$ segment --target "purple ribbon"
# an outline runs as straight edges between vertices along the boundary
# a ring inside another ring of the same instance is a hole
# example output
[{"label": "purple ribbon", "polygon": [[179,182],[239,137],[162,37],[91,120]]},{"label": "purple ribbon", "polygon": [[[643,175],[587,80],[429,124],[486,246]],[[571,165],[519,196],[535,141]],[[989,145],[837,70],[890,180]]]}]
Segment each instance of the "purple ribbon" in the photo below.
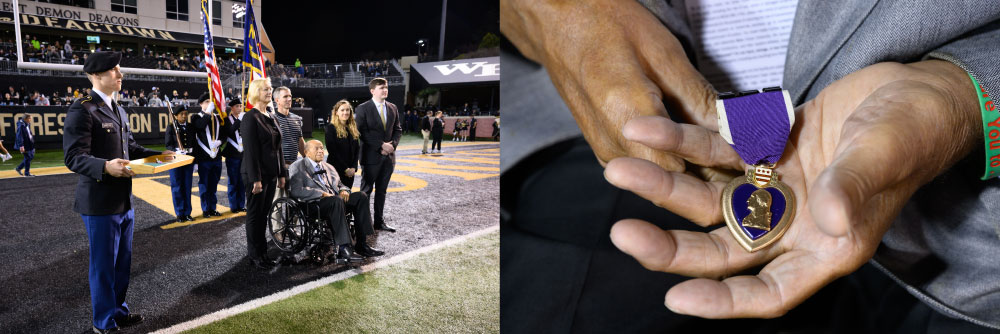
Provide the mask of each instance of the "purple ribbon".
[{"label": "purple ribbon", "polygon": [[733,144],[731,145],[737,152],[744,162],[750,165],[755,165],[763,161],[774,165],[780,159],[789,137],[790,127],[785,101],[782,91],[772,91],[723,100]]}]

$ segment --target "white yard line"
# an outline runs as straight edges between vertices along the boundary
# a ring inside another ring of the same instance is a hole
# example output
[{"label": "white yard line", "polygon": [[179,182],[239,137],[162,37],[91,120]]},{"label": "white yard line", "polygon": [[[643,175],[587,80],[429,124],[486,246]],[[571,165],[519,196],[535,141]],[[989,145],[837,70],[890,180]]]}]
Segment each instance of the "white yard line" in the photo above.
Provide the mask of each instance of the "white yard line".
[{"label": "white yard line", "polygon": [[153,332],[159,334],[178,333],[224,319],[234,315],[255,309],[271,303],[286,299],[305,292],[379,268],[395,264],[420,255],[446,247],[464,242],[470,239],[499,230],[499,224],[484,229],[404,253],[387,259],[381,260],[362,266],[358,269],[350,270],[302,284],[279,292],[205,315],[195,319]]}]

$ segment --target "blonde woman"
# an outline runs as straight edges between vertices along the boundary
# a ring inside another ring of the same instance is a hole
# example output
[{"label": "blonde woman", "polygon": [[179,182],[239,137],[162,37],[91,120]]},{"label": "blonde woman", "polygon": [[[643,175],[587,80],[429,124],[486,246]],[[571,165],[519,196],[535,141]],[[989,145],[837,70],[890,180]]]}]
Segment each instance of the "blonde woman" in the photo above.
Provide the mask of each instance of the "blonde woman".
[{"label": "blonde woman", "polygon": [[240,132],[244,140],[244,148],[241,172],[247,192],[247,205],[246,232],[248,248],[248,254],[251,264],[261,269],[268,269],[274,266],[274,262],[266,258],[267,245],[265,236],[268,212],[274,196],[276,187],[283,188],[288,174],[281,152],[281,137],[277,123],[268,112],[270,108],[273,90],[269,79],[258,79],[251,81],[248,92],[248,102],[255,107],[245,114],[240,125]]},{"label": "blonde woman", "polygon": [[346,100],[340,100],[333,107],[330,118],[331,122],[326,126],[325,135],[326,146],[330,152],[326,162],[334,166],[344,184],[349,187],[353,187],[355,174],[357,170],[360,152],[359,133],[351,104]]}]

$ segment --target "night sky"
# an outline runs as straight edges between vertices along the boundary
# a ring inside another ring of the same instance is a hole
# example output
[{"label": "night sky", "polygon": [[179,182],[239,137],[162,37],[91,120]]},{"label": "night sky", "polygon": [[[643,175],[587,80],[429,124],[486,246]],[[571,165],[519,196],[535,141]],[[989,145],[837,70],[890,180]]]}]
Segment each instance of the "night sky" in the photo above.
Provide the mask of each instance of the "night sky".
[{"label": "night sky", "polygon": [[[278,64],[293,64],[297,57],[304,63],[322,63],[352,61],[368,58],[373,60],[415,55],[417,51],[416,41],[420,39],[428,40],[427,53],[432,56],[437,56],[442,1],[437,0],[425,1],[310,1],[308,6],[289,6],[282,3],[300,3],[288,1],[265,1],[257,15],[275,48]],[[487,31],[499,36],[499,5],[497,0],[449,0],[445,41],[445,57],[454,56],[455,49],[477,46]]]}]

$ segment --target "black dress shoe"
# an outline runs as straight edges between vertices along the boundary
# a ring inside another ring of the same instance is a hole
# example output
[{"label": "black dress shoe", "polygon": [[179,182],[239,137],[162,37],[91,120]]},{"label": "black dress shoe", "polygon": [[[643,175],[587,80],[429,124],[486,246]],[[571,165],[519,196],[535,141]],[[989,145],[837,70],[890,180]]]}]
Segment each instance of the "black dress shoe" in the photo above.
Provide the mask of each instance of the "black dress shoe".
[{"label": "black dress shoe", "polygon": [[184,221],[193,221],[196,219],[190,215],[186,215],[185,217],[184,215]]},{"label": "black dress shoe", "polygon": [[121,327],[128,327],[139,324],[139,323],[143,322],[144,318],[141,314],[131,313],[119,319],[116,319],[116,323]]},{"label": "black dress shoe", "polygon": [[120,328],[116,327],[115,327],[107,329],[99,329],[95,327],[92,327],[93,332],[98,334],[102,334],[118,332]]},{"label": "black dress shoe", "polygon": [[266,270],[273,268],[276,264],[272,261],[268,259],[264,259],[256,260],[251,259],[250,261],[253,266],[259,269]]},{"label": "black dress shoe", "polygon": [[352,263],[357,263],[361,262],[365,259],[351,251],[350,247],[345,247],[338,252],[338,263],[343,263],[347,262]]},{"label": "black dress shoe", "polygon": [[396,229],[383,223],[384,224],[377,225],[373,228],[376,230],[380,230],[390,232],[396,232]]},{"label": "black dress shoe", "polygon": [[244,212],[247,210],[243,209],[232,209],[231,212],[235,214],[236,213]]},{"label": "black dress shoe", "polygon": [[21,169],[17,169],[16,167],[15,171],[18,172],[16,173],[22,176],[24,175],[21,171]]},{"label": "black dress shoe", "polygon": [[211,211],[204,212],[203,216],[204,218],[208,218],[212,217],[221,216],[221,213],[217,211],[213,210]]},{"label": "black dress shoe", "polygon": [[186,217],[184,216],[177,216],[176,221],[176,222],[181,223],[182,223],[186,221]]},{"label": "black dress shoe", "polygon": [[380,250],[371,247],[366,244],[362,244],[357,248],[356,253],[365,257],[373,257],[380,256],[384,255],[384,252]]}]

